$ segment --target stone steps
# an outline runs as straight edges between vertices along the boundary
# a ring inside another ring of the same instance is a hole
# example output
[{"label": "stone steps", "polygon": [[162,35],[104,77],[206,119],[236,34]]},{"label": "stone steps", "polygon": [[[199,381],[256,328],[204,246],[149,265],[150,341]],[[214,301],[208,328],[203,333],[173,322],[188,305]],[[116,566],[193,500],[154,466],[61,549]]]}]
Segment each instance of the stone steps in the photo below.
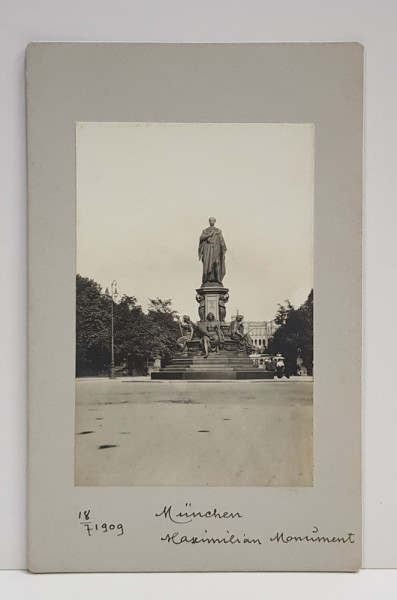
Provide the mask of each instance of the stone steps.
[{"label": "stone steps", "polygon": [[194,363],[213,364],[223,363],[227,362],[236,361],[241,361],[248,362],[252,363],[252,361],[247,355],[240,356],[230,357],[231,356],[223,357],[222,356],[203,358],[205,357],[181,358],[177,358],[172,360],[173,363],[178,364],[190,364]]},{"label": "stone steps", "polygon": [[203,356],[195,357],[176,358],[171,361],[176,364],[181,364],[201,363],[213,363],[215,364],[221,362],[225,362],[241,360],[252,362],[246,355],[240,356],[220,356],[212,357],[211,355],[205,358]]},{"label": "stone steps", "polygon": [[227,369],[228,370],[240,370],[238,369],[253,370],[251,369],[257,370],[255,369],[259,368],[249,364],[242,364],[238,365],[224,365],[212,366],[188,365],[170,365],[160,370],[164,371],[173,370],[198,370],[202,371],[206,370],[210,371]]},{"label": "stone steps", "polygon": [[274,372],[266,371],[262,369],[242,370],[224,370],[208,370],[204,371],[188,370],[179,370],[164,372],[165,371],[152,372],[150,377],[154,380],[233,380],[266,379],[274,379]]},{"label": "stone steps", "polygon": [[151,378],[155,380],[227,380],[250,379],[274,379],[274,371],[268,371],[253,364],[252,360],[244,353],[234,351],[232,352],[223,350],[217,353],[211,353],[206,359],[201,355],[179,357],[173,360],[170,364],[156,372],[151,372]]},{"label": "stone steps", "polygon": [[233,369],[231,370],[241,369],[256,370],[258,367],[248,363],[239,363],[235,364],[231,364],[208,365],[175,365],[171,364],[161,370],[189,370],[212,370]]}]

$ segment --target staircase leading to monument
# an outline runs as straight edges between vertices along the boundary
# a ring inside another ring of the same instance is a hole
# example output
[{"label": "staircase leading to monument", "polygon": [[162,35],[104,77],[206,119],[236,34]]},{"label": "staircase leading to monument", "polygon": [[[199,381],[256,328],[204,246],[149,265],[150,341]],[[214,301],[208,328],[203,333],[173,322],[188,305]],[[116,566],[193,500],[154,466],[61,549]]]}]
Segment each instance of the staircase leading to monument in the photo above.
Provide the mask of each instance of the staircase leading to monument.
[{"label": "staircase leading to monument", "polygon": [[247,354],[222,350],[217,353],[212,353],[206,358],[200,355],[180,357],[172,360],[170,364],[156,372],[151,372],[151,379],[156,380],[225,380],[270,379],[274,379],[274,371],[268,371],[263,368],[253,365],[252,361]]}]

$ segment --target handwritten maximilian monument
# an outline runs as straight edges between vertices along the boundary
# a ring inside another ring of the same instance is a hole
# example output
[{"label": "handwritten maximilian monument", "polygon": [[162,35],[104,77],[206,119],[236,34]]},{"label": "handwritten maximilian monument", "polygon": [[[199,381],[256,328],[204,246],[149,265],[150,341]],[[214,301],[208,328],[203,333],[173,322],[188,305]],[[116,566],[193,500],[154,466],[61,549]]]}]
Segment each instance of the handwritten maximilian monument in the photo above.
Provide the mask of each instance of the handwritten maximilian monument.
[{"label": "handwritten maximilian monument", "polygon": [[237,315],[231,323],[226,322],[226,304],[229,299],[229,289],[222,285],[226,273],[225,256],[227,250],[222,231],[215,226],[216,218],[210,217],[209,226],[200,234],[198,254],[203,266],[201,286],[196,289],[196,296],[199,320],[195,323],[185,314],[181,321],[181,337],[177,340],[181,351],[180,357],[172,360],[171,364],[151,374],[152,379],[181,379],[185,380],[210,379],[265,379],[274,377],[274,372],[258,368],[249,356],[253,351],[252,341],[248,333],[244,333],[243,315]]}]

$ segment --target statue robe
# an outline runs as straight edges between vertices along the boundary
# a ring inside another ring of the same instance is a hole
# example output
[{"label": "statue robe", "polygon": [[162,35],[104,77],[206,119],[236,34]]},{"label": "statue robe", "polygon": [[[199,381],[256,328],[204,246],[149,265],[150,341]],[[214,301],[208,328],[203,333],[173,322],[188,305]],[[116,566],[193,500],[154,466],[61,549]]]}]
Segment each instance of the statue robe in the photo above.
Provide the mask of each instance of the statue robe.
[{"label": "statue robe", "polygon": [[226,245],[221,230],[215,227],[207,227],[202,233],[200,237],[199,248],[198,250],[199,258],[203,263],[203,274],[202,283],[213,282],[221,283],[226,273],[225,264],[225,257]]}]

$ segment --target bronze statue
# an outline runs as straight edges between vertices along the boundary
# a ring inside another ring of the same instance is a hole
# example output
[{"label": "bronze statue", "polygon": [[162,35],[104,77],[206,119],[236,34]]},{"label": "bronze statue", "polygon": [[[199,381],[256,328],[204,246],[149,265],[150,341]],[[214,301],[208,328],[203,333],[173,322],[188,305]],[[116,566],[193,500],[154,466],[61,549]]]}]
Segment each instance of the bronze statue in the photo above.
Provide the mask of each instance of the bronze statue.
[{"label": "bronze statue", "polygon": [[194,333],[194,327],[193,323],[188,315],[184,315],[181,321],[179,322],[182,336],[178,338],[177,343],[180,349],[182,354],[186,349],[188,341],[191,341]]},{"label": "bronze statue", "polygon": [[226,312],[226,308],[225,304],[228,302],[229,298],[229,293],[220,294],[218,303],[219,305],[219,318],[221,322],[225,322]]},{"label": "bronze statue", "polygon": [[201,338],[201,345],[204,358],[208,358],[209,352],[218,352],[222,346],[224,341],[224,337],[218,320],[217,322],[212,312],[207,315],[207,320],[198,322],[196,327]]},{"label": "bronze statue", "polygon": [[199,304],[198,310],[200,321],[204,321],[205,319],[205,300],[204,296],[198,293],[197,295],[196,293],[196,300]]},{"label": "bronze statue", "polygon": [[252,353],[254,349],[254,346],[251,338],[248,332],[244,334],[244,327],[243,322],[244,315],[237,315],[234,321],[231,322],[230,327],[230,335],[232,340],[238,340],[238,348],[240,351],[244,351],[248,354]]},{"label": "bronze statue", "polygon": [[200,259],[203,263],[202,285],[208,282],[214,282],[221,283],[226,273],[225,264],[225,253],[227,249],[221,230],[215,227],[216,218],[210,217],[209,222],[210,226],[204,229],[200,237],[198,253]]}]

